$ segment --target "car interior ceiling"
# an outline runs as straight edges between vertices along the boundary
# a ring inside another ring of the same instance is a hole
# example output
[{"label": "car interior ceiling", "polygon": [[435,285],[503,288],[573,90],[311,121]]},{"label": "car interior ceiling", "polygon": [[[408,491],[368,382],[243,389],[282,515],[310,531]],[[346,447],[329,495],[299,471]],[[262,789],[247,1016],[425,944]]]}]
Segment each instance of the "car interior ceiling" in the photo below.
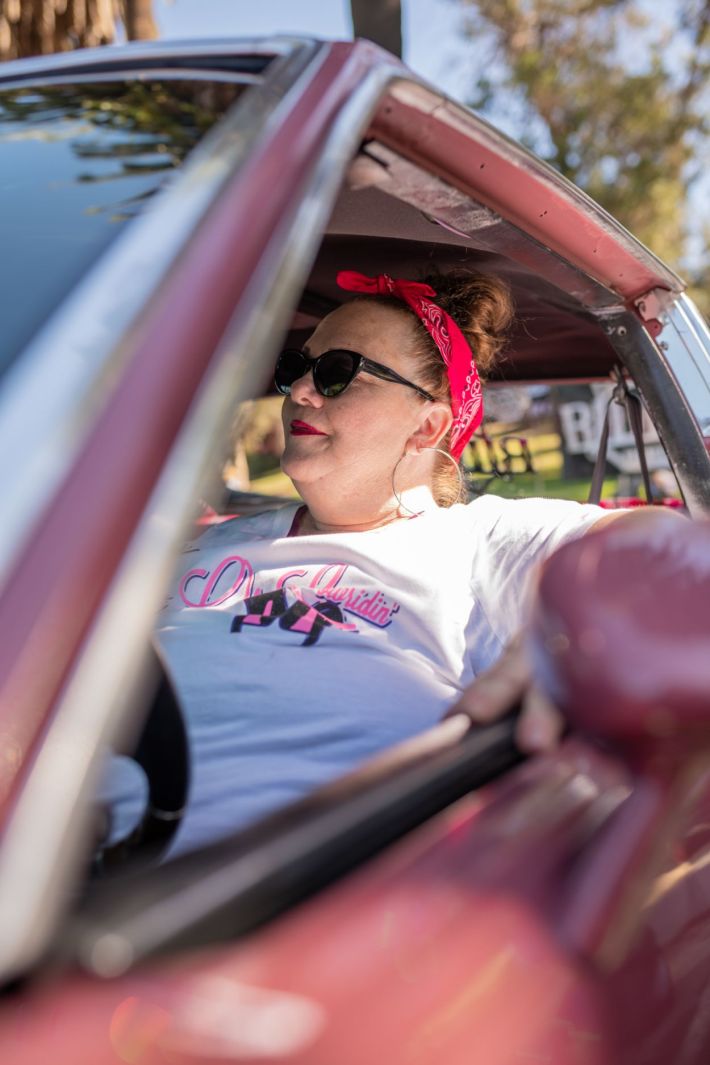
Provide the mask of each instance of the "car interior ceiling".
[{"label": "car interior ceiling", "polygon": [[418,279],[432,271],[477,270],[498,275],[510,285],[516,308],[516,320],[507,351],[489,380],[509,382],[606,379],[618,359],[594,313],[618,305],[616,297],[486,208],[380,145],[369,142],[353,163],[333,211],[322,244],[292,324],[287,343],[301,346],[320,319],[346,299],[334,280],[339,269],[354,269],[367,274],[382,273]]}]

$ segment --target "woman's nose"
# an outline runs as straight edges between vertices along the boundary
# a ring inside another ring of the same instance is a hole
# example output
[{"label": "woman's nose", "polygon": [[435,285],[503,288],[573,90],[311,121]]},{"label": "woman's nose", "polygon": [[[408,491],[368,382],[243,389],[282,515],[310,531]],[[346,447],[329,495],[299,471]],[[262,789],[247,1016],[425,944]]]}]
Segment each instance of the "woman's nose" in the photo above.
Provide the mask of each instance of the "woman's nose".
[{"label": "woman's nose", "polygon": [[318,408],[323,405],[324,398],[318,392],[315,387],[312,373],[310,370],[295,381],[291,387],[291,398],[295,403],[310,405]]}]

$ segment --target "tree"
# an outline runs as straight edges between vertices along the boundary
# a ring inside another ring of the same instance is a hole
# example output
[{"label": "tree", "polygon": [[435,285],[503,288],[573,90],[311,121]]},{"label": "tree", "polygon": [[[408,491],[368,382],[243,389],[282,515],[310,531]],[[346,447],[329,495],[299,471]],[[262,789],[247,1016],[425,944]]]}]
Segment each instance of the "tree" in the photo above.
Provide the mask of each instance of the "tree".
[{"label": "tree", "polygon": [[[465,31],[477,41],[480,73],[473,86],[473,106],[495,119],[597,200],[662,258],[698,285],[710,283],[710,264],[698,243],[698,218],[690,218],[688,189],[707,175],[710,125],[710,0],[678,0],[672,5],[651,5],[649,0],[457,0],[467,11]],[[710,297],[700,288],[693,294],[710,311]]]},{"label": "tree", "polygon": [[400,58],[402,54],[401,5],[399,0],[351,0],[351,11],[354,37],[362,37],[373,41]]},{"label": "tree", "polygon": [[152,9],[152,0],[117,0],[117,6],[121,12],[127,38],[131,40],[145,40],[157,38],[158,32]]},{"label": "tree", "polygon": [[70,50],[80,47],[91,47],[111,43],[115,38],[117,23],[122,23],[127,39],[151,39],[158,36],[152,10],[152,0],[0,0],[0,59],[10,59]]}]

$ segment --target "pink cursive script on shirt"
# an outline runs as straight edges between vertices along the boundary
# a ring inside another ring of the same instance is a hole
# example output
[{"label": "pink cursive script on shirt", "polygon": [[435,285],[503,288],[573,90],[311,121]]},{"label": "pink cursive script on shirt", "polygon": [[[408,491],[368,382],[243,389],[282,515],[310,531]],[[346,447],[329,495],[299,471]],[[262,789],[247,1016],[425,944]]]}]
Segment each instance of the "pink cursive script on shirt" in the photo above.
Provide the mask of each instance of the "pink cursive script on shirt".
[{"label": "pink cursive script on shirt", "polygon": [[[198,568],[188,571],[180,581],[179,594],[186,606],[201,608],[220,605],[239,593],[241,599],[253,594],[254,571],[248,561],[240,556],[235,555],[223,559],[212,572]],[[227,576],[227,588],[217,595],[218,585]],[[192,598],[192,589],[195,585],[202,590],[197,599]]]}]

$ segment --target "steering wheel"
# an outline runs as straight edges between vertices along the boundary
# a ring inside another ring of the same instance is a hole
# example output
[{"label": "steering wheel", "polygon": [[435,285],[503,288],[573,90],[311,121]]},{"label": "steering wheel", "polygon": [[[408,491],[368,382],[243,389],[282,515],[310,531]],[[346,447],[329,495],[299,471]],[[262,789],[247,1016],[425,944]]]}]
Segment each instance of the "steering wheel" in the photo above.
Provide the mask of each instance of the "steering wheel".
[{"label": "steering wheel", "polygon": [[141,768],[145,774],[148,786],[148,800],[141,820],[126,837],[100,848],[94,860],[94,868],[98,876],[130,860],[133,865],[138,857],[153,861],[166,851],[178,828],[186,807],[190,780],[190,758],[188,738],[183,714],[173,688],[158,656],[153,649],[151,653],[153,670],[158,679],[153,701],[146,721],[134,751],[130,756]]}]

